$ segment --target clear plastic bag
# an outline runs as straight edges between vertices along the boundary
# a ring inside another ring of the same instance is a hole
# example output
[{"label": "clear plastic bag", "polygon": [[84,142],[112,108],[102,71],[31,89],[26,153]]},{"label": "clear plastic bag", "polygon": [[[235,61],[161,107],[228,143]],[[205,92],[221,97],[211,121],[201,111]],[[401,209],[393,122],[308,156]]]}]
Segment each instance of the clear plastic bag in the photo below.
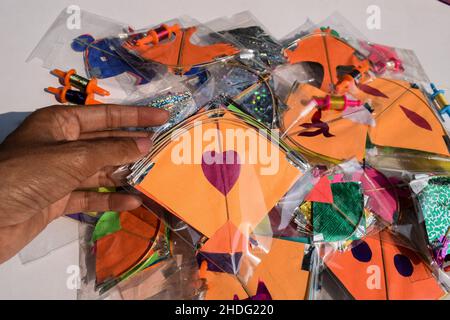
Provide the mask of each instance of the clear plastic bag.
[{"label": "clear plastic bag", "polygon": [[285,63],[285,59],[282,53],[282,46],[252,14],[248,11],[244,11],[236,14],[230,17],[223,17],[207,22],[206,25],[216,32],[227,37],[231,38],[248,50],[252,51],[256,59],[261,63],[271,68],[272,68]]},{"label": "clear plastic bag", "polygon": [[346,250],[354,245],[359,240],[365,237],[376,233],[395,222],[397,218],[399,210],[398,198],[393,185],[381,172],[367,166],[361,166],[355,159],[327,169],[318,167],[316,171],[316,182],[313,188],[302,203],[296,208],[294,221],[297,226],[297,230],[302,230],[310,239],[311,243],[327,243],[337,249]]},{"label": "clear plastic bag", "polygon": [[[263,281],[273,298],[299,298],[305,295],[308,272],[296,270],[300,288],[293,289],[269,275],[274,266],[267,261],[278,260],[291,249],[297,252],[296,261],[301,262],[305,245],[299,242],[275,238],[274,233],[287,228],[295,208],[312,185],[310,181],[309,166],[301,157],[293,152],[268,129],[256,120],[243,112],[232,102],[224,100],[207,105],[202,112],[198,113],[158,137],[150,154],[131,167],[130,184],[145,197],[144,204],[165,221],[171,230],[178,230],[184,222],[199,233],[201,237],[182,236],[195,251],[200,270],[200,277],[209,284],[205,299],[232,298],[235,293],[240,300],[257,294],[259,278]],[[222,288],[210,289],[219,285],[217,281],[228,283],[230,292]],[[253,148],[257,145],[270,154],[257,154]],[[183,145],[187,147],[178,155],[177,150]],[[293,262],[288,262],[285,267],[294,268]],[[195,180],[195,188],[187,187]],[[183,139],[192,139],[193,145]],[[205,135],[210,137],[204,142]],[[191,149],[196,144],[198,148]]]},{"label": "clear plastic bag", "polygon": [[[443,119],[425,91],[419,86],[403,80],[377,78],[358,85],[358,90],[353,90],[351,94],[341,95],[328,94],[307,81],[303,83],[294,81],[289,90],[281,87],[285,108],[278,113],[278,121],[282,135],[286,137],[294,147],[304,153],[312,163],[335,163],[354,157],[361,161],[365,158],[370,165],[382,169],[393,169],[413,171],[449,172],[449,140],[448,132],[443,123]],[[292,80],[286,82],[292,84]]]},{"label": "clear plastic bag", "polygon": [[[93,103],[126,103],[137,99],[133,94],[141,86],[147,84],[152,80],[157,80],[159,76],[156,72],[150,77],[146,78],[119,56],[115,49],[111,47],[108,38],[132,29],[129,25],[117,22],[101,16],[71,6],[63,10],[30,55],[26,61],[38,59],[42,61],[43,67],[52,71],[73,72],[78,76],[84,77],[88,80],[95,78],[99,87],[105,90],[110,94],[99,96],[92,96]],[[55,84],[48,84],[52,87],[58,87],[58,80],[55,76]],[[65,86],[64,79],[59,79],[61,85]],[[155,86],[151,86],[146,90],[154,90]]]},{"label": "clear plastic bag", "polygon": [[383,231],[378,234],[366,237],[349,251],[341,252],[336,252],[325,245],[318,250],[318,256],[325,258],[315,260],[316,264],[313,270],[318,273],[313,278],[310,299],[320,300],[325,299],[387,300],[395,300],[438,299],[443,298],[447,293],[436,272],[418,253],[401,245],[396,237],[387,231]]},{"label": "clear plastic bag", "polygon": [[417,175],[415,179],[409,183],[413,192],[416,207],[418,211],[418,223],[425,226],[425,236],[427,240],[427,244],[432,254],[433,260],[439,267],[449,272],[450,270],[450,249],[449,245],[450,227],[450,217],[448,213],[450,212],[450,176],[445,176]]},{"label": "clear plastic bag", "polygon": [[78,45],[86,44],[85,42],[73,40],[82,35],[89,35],[94,39],[101,39],[122,32],[128,28],[127,24],[121,23],[86,11],[68,7],[61,12],[28,58],[28,61],[36,58],[42,61],[44,67],[48,69],[70,69],[75,68],[80,71],[84,70],[84,63],[82,57],[74,48]]},{"label": "clear plastic bag", "polygon": [[81,276],[81,288],[78,293],[79,299],[90,299],[103,297],[115,292],[112,288],[121,283],[133,278],[141,272],[159,268],[171,255],[171,249],[169,234],[161,220],[146,209],[141,208],[127,212],[104,212],[95,225],[80,224],[80,254]]},{"label": "clear plastic bag", "polygon": [[295,30],[285,37],[282,41],[284,48],[283,52],[289,65],[297,65],[295,64],[307,65],[311,73],[311,77],[316,80],[314,84],[324,92],[342,95],[346,93],[351,93],[352,89],[360,83],[364,83],[372,78],[370,70],[370,62],[355,46],[356,42],[355,39],[363,39],[362,35],[346,20],[339,13],[335,13],[324,21],[318,24],[315,24],[308,20],[299,28]]},{"label": "clear plastic bag", "polygon": [[155,73],[163,74],[167,72],[178,75],[186,75],[191,76],[203,72],[203,68],[220,61],[230,59],[240,51],[239,47],[228,39],[213,33],[210,29],[191,18],[184,16],[158,25],[137,31],[128,32],[109,39],[109,43],[123,59],[141,73],[147,80],[151,80]]}]

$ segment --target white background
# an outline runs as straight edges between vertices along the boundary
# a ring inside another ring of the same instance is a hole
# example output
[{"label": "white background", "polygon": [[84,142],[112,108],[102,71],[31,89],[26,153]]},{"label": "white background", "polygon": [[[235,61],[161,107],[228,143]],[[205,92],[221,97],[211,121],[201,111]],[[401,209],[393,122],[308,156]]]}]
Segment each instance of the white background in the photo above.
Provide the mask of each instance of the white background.
[{"label": "white background", "polygon": [[[440,87],[450,89],[450,7],[435,0],[342,0],[338,1],[324,0],[250,0],[166,0],[162,1],[148,0],[81,0],[42,0],[36,1],[14,0],[0,0],[1,75],[0,82],[0,113],[23,111],[31,111],[37,108],[54,103],[50,96],[44,93],[43,89],[55,81],[45,69],[41,68],[38,62],[24,63],[27,57],[62,9],[69,5],[75,4],[86,10],[138,27],[150,25],[182,15],[187,14],[203,22],[225,15],[231,15],[248,9],[277,37],[281,37],[301,25],[307,17],[316,22],[323,20],[334,11],[338,11],[349,20],[371,41],[397,47],[413,49],[429,77]],[[66,285],[68,265],[78,265],[78,246],[75,241],[54,251],[42,259],[22,265],[18,256],[0,266],[0,299],[24,298],[29,299],[74,299],[77,291],[68,289]],[[40,238],[50,238],[60,236],[62,232],[66,237],[76,236],[77,226],[75,222],[65,219],[53,223]],[[368,30],[366,26],[367,15],[366,10],[369,5],[378,5],[381,9],[381,30]],[[39,246],[39,239],[33,244]]]}]

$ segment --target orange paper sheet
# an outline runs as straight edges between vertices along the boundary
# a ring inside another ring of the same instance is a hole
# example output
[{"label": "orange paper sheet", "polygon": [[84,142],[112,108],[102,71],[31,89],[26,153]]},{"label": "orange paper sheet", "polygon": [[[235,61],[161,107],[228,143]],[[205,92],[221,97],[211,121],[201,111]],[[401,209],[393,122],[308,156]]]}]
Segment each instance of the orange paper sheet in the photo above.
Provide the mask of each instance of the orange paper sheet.
[{"label": "orange paper sheet", "polygon": [[[263,173],[271,166],[257,159],[254,164],[250,158],[253,153],[252,148],[256,146],[252,142],[238,143],[235,136],[227,136],[227,130],[234,132],[245,129],[253,130],[241,123],[233,122],[223,118],[208,122],[204,122],[195,128],[190,129],[185,135],[186,141],[195,136],[193,131],[201,128],[204,133],[207,129],[210,134],[208,141],[201,139],[193,139],[186,144],[192,155],[197,154],[201,155],[213,151],[220,155],[229,152],[233,152],[239,155],[239,172],[234,181],[227,181],[230,187],[226,194],[213,185],[205,173],[201,163],[203,159],[196,159],[196,163],[184,164],[175,164],[171,154],[179,154],[180,142],[174,141],[154,157],[154,166],[140,184],[136,188],[159,203],[200,232],[209,238],[229,220],[245,235],[252,231],[269,211],[290,188],[302,174],[300,170],[295,167],[286,159],[286,154],[260,134],[254,135],[258,148],[262,146],[271,150],[272,160],[277,162],[276,170],[268,175]],[[218,180],[226,178],[219,175],[226,175],[228,169],[218,164],[217,169]]]},{"label": "orange paper sheet", "polygon": [[450,156],[449,151],[444,139],[446,134],[439,120],[430,107],[424,94],[418,89],[411,87],[410,83],[405,81],[378,78],[373,81],[361,86],[360,90],[356,94],[358,98],[365,101],[370,99],[374,112],[373,114],[377,125],[369,130],[369,135],[371,140],[375,145],[402,148],[423,151],[442,155],[446,156]]},{"label": "orange paper sheet", "polygon": [[352,250],[344,253],[336,253],[326,260],[326,265],[353,297],[358,300],[395,300],[440,299],[445,293],[431,273],[427,266],[419,256],[409,249],[397,245],[388,233],[382,231],[381,235],[372,236],[364,239],[365,242]]},{"label": "orange paper sheet", "polygon": [[287,133],[287,137],[296,144],[309,151],[327,157],[341,161],[350,159],[354,157],[361,161],[364,157],[365,153],[365,148],[368,126],[348,119],[342,118],[342,111],[331,110],[322,111],[321,121],[327,124],[329,129],[328,132],[334,136],[328,137],[323,134],[319,134],[315,136],[299,136],[299,132],[315,131],[319,128],[311,128],[305,129],[301,124],[308,124],[312,123],[312,118],[317,109],[308,110],[307,106],[313,98],[322,98],[326,96],[326,93],[310,85],[305,84],[299,86],[291,93],[286,102],[289,108],[285,112],[282,117],[282,131]]},{"label": "orange paper sheet", "polygon": [[339,80],[338,75],[338,67],[355,67],[361,63],[355,53],[356,50],[343,40],[340,39],[330,34],[330,32],[319,30],[299,40],[296,44],[295,50],[286,49],[285,54],[290,64],[305,62],[310,62],[319,63],[322,67],[324,76],[320,88],[326,92],[331,92],[334,85],[336,85]]},{"label": "orange paper sheet", "polygon": [[305,299],[308,284],[309,272],[301,269],[304,255],[304,244],[290,241],[272,238],[269,252],[265,253],[259,252],[254,255],[260,259],[260,263],[248,271],[249,276],[248,280],[240,274],[240,282],[236,276],[224,273],[205,271],[201,272],[201,276],[205,278],[207,288],[205,300],[233,299],[235,293],[241,300],[247,298],[256,294],[259,280],[264,282],[274,300],[301,300]]}]

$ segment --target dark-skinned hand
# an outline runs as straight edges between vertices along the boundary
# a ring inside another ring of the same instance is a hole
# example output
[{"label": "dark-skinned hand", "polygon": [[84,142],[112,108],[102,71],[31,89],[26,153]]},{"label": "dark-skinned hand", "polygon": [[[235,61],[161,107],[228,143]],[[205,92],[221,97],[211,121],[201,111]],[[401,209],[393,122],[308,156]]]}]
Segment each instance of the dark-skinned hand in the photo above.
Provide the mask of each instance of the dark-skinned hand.
[{"label": "dark-skinned hand", "polygon": [[31,114],[16,131],[10,134],[0,146],[0,264],[12,257],[41,232],[51,221],[65,214],[95,211],[118,211],[134,209],[141,205],[141,200],[136,196],[118,193],[99,193],[91,191],[93,188],[118,186],[123,183],[123,176],[114,174],[118,167],[138,160],[150,151],[152,144],[148,132],[124,131],[128,127],[145,127],[161,125],[167,121],[168,113],[163,110],[133,106],[100,105],[98,106],[53,106],[41,109]]}]

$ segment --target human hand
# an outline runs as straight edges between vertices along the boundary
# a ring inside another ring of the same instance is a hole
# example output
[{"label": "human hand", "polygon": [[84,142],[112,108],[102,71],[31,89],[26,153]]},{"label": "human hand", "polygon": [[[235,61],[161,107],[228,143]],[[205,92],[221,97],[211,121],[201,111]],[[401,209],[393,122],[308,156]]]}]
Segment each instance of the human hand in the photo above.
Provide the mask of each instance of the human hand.
[{"label": "human hand", "polygon": [[134,209],[141,205],[141,200],[136,196],[117,193],[99,193],[84,190],[93,188],[119,186],[124,178],[113,174],[119,166],[134,162],[149,152],[152,145],[149,133],[123,131],[127,127],[146,127],[164,124],[168,119],[168,113],[163,110],[143,107],[131,106],[99,105],[101,106],[53,106],[41,109],[31,114],[18,129],[8,136],[0,146],[0,264],[12,257],[43,230],[53,220],[65,214],[95,211],[120,211]]}]

